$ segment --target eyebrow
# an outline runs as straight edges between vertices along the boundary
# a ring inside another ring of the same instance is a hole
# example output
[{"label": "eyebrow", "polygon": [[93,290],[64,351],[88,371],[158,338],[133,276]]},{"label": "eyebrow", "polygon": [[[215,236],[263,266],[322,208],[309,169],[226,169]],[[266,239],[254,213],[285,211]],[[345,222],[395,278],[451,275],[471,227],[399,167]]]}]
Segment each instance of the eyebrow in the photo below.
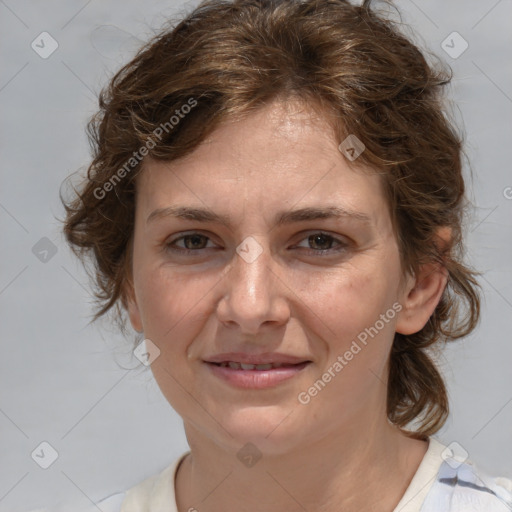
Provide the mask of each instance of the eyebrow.
[{"label": "eyebrow", "polygon": [[[274,219],[275,226],[279,226],[299,222],[310,221],[322,219],[350,219],[359,221],[367,224],[371,224],[371,219],[367,214],[360,212],[336,206],[329,206],[325,207],[307,207],[294,210],[278,212]],[[231,225],[229,217],[215,213],[205,208],[182,206],[174,206],[157,209],[150,213],[145,224],[160,218],[171,217],[200,222],[219,223],[228,227]]]}]

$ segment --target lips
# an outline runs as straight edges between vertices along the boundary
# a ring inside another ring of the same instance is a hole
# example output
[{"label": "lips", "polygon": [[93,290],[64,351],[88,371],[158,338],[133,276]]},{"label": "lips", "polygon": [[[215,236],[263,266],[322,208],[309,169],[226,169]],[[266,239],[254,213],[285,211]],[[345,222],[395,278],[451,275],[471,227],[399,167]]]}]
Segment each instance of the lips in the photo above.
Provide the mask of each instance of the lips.
[{"label": "lips", "polygon": [[210,369],[213,375],[234,387],[248,389],[263,389],[276,386],[299,375],[312,361],[308,359],[284,354],[272,353],[253,355],[238,353],[222,354],[211,357],[204,361]]},{"label": "lips", "polygon": [[[259,366],[264,365],[272,365],[270,369],[274,367],[277,368],[281,366],[291,366],[311,361],[306,357],[299,357],[286,354],[278,353],[248,354],[249,353],[224,353],[212,356],[205,359],[205,362],[226,365],[230,365],[231,364]],[[268,368],[260,368],[264,370]],[[246,369],[253,369],[251,368],[243,368]],[[237,367],[236,369],[241,369]]]},{"label": "lips", "polygon": [[286,365],[282,363],[272,363],[254,364],[242,363],[231,361],[227,362],[217,363],[212,363],[217,364],[222,367],[228,367],[232,369],[241,370],[239,369],[248,370],[258,370],[258,371],[275,369],[276,368],[280,368],[284,366],[293,366],[291,365]]}]

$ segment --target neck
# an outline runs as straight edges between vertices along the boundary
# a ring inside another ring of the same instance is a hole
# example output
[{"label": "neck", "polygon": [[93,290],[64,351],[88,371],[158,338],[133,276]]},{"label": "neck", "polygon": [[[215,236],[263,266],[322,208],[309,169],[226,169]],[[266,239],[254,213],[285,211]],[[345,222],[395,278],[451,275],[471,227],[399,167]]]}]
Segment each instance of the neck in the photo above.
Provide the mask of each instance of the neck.
[{"label": "neck", "polygon": [[382,512],[392,512],[405,492],[427,449],[427,442],[409,438],[386,421],[382,424],[367,425],[364,429],[367,435],[361,435],[361,427],[344,430],[342,434],[334,432],[309,444],[276,456],[266,454],[251,467],[244,466],[233,452],[213,443],[189,427],[187,433],[192,452],[181,464],[176,481],[176,493],[179,512],[212,512],[220,510],[238,510],[246,512],[266,511],[270,512],[315,510],[320,512],[375,510]]}]

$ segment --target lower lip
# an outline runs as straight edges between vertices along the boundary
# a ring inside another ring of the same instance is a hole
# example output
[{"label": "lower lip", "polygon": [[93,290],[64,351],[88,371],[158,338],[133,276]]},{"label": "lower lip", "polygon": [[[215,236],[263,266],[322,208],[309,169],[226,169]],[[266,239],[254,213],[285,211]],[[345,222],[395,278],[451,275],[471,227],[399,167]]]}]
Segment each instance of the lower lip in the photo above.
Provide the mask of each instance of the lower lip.
[{"label": "lower lip", "polygon": [[299,374],[305,367],[309,365],[309,361],[300,364],[291,366],[283,367],[267,370],[251,370],[235,369],[228,367],[222,367],[213,363],[206,363],[214,375],[222,379],[232,385],[240,388],[249,389],[262,389],[272,387]]}]

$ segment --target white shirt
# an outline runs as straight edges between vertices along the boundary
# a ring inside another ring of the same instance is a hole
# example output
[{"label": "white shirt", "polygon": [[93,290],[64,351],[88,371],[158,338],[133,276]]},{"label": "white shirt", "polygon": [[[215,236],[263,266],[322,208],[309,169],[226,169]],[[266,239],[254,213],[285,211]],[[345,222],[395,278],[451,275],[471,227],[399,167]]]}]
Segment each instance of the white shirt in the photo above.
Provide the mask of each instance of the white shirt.
[{"label": "white shirt", "polygon": [[[478,469],[471,461],[462,460],[447,447],[430,436],[427,451],[409,485],[393,512],[512,512],[512,480],[503,477],[494,479]],[[126,491],[111,495],[82,512],[97,512],[98,508],[104,512],[178,512],[175,494],[175,477],[179,465],[188,453],[181,456],[162,471],[144,480]],[[60,512],[53,509],[40,509],[31,512]],[[66,510],[76,510],[70,507]]]}]

